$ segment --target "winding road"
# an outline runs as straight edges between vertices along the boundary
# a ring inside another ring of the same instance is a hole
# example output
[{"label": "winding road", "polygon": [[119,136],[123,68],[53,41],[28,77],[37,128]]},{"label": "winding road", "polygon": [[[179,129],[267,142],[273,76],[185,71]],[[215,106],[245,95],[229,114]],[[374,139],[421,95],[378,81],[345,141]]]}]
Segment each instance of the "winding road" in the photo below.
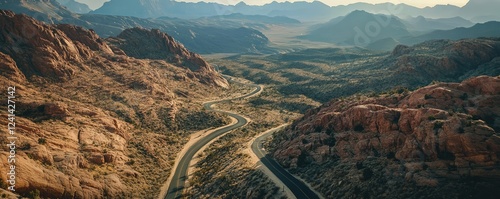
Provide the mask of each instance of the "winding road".
[{"label": "winding road", "polygon": [[253,153],[259,158],[261,163],[266,167],[282,182],[287,186],[297,199],[319,199],[320,197],[313,191],[303,182],[299,180],[293,176],[287,171],[283,168],[273,159],[266,152],[263,147],[263,142],[275,132],[280,129],[276,129],[276,130],[268,132],[256,138],[253,142],[251,146]]},{"label": "winding road", "polygon": [[248,123],[247,119],[237,114],[229,112],[218,110],[213,109],[211,106],[217,103],[228,102],[234,100],[246,98],[254,95],[258,93],[262,90],[262,86],[253,84],[249,85],[256,88],[253,91],[245,95],[235,98],[208,102],[204,103],[204,108],[207,110],[214,111],[226,114],[231,117],[235,118],[237,121],[237,123],[230,125],[224,127],[217,130],[202,138],[190,147],[178,163],[167,191],[165,199],[172,199],[181,198],[184,187],[185,182],[187,179],[187,173],[190,162],[198,151],[217,137],[237,128],[243,126]]},{"label": "winding road", "polygon": [[[226,114],[231,117],[235,118],[237,122],[233,124],[222,127],[203,137],[197,141],[187,149],[186,153],[182,156],[175,169],[166,193],[165,199],[174,199],[181,198],[184,190],[185,181],[187,180],[187,173],[190,162],[198,151],[214,139],[230,131],[243,126],[249,122],[243,116],[233,113],[225,111],[213,109],[211,106],[217,103],[228,102],[234,100],[246,98],[254,95],[262,91],[262,86],[254,84],[246,84],[255,88],[253,91],[245,95],[235,98],[208,102],[204,103],[204,108],[207,110],[214,111]],[[257,138],[252,145],[252,149],[264,166],[268,167],[270,171],[290,189],[297,198],[302,199],[310,198],[311,199],[319,199],[318,195],[302,182],[294,177],[284,169],[280,165],[267,155],[265,151],[262,148],[262,141],[273,134],[269,132]],[[225,76],[228,80],[232,81],[230,77]]]}]

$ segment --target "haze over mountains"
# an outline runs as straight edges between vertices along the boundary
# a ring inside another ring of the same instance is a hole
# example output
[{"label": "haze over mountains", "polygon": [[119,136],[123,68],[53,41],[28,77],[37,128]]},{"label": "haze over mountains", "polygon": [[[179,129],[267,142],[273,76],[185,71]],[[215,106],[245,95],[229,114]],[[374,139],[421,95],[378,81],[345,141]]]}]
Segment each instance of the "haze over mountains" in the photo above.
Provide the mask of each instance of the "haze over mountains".
[{"label": "haze over mountains", "polygon": [[[307,35],[303,37],[303,38],[315,41],[319,41],[337,43],[342,43],[359,46],[368,44],[374,41],[390,37],[395,38],[399,38],[410,35],[405,25],[397,18],[392,16],[376,15],[363,11],[355,11],[340,19],[334,19],[326,24],[320,25],[320,27],[312,31]],[[378,20],[382,23],[377,24],[378,30],[372,33],[371,28],[375,28],[377,27],[359,26],[361,24],[367,24],[371,22],[376,22],[373,20]]]},{"label": "haze over mountains", "polygon": [[56,0],[63,6],[64,6],[70,10],[70,11],[81,14],[89,13],[91,10],[88,5],[81,3],[78,2],[74,0]]},{"label": "haze over mountains", "polygon": [[[207,24],[200,21],[191,21],[180,19],[165,18],[151,19],[144,19],[132,17],[104,15],[80,14],[73,13],[54,0],[37,0],[33,1],[23,0],[8,0],[0,2],[0,9],[7,9],[12,10],[17,13],[22,13],[30,15],[39,20],[51,23],[68,23],[82,26],[86,28],[95,30],[97,34],[103,37],[116,36],[125,29],[134,27],[155,28],[167,32],[183,43],[187,47],[192,50],[199,53],[226,53],[245,52],[249,53],[264,52],[273,52],[267,47],[268,41],[267,37],[255,29],[241,26],[238,22],[227,23],[211,23]],[[224,41],[233,41],[231,42],[222,42]]]},{"label": "haze over mountains", "polygon": [[[157,28],[170,34],[190,49],[199,53],[271,53],[277,51],[269,47],[273,42],[263,32],[273,27],[287,27],[294,30],[294,26],[309,27],[294,38],[340,45],[354,45],[376,50],[389,51],[399,43],[410,45],[430,39],[456,39],[496,35],[500,28],[491,23],[469,29],[459,29],[449,32],[438,31],[472,27],[476,21],[495,20],[500,15],[488,8],[498,3],[494,2],[486,4],[479,0],[471,0],[464,8],[448,5],[439,5],[432,7],[418,8],[402,4],[396,5],[389,3],[376,4],[358,3],[342,6],[330,7],[318,1],[312,2],[286,2],[282,3],[274,2],[261,6],[248,5],[242,2],[235,5],[224,5],[204,2],[194,3],[154,0],[111,0],[89,14],[76,14],[88,12],[88,7],[72,0],[49,0],[45,1],[7,0],[0,3],[0,8],[12,10],[19,13],[25,13],[50,23],[71,23],[95,30],[102,37],[116,36],[125,29],[138,26],[146,28]],[[477,14],[473,10],[481,10],[485,11]]]},{"label": "haze over mountains", "polygon": [[153,18],[163,16],[186,18],[196,18],[205,16],[222,15],[234,13],[274,16],[285,16],[297,19],[303,21],[313,21],[317,20],[322,21],[333,18],[346,15],[351,12],[357,10],[364,10],[371,13],[391,14],[400,17],[416,17],[421,15],[425,17],[434,18],[449,18],[459,16],[463,16],[467,19],[477,22],[482,22],[499,19],[500,15],[495,9],[499,6],[500,2],[493,0],[472,0],[462,8],[451,5],[437,5],[433,7],[418,8],[404,4],[395,5],[391,3],[372,4],[364,3],[355,3],[348,5],[335,6],[331,7],[319,1],[309,2],[273,2],[262,6],[248,5],[243,2],[233,5],[225,5],[214,3],[207,3],[203,2],[195,3],[191,3],[171,1],[151,0],[146,1],[140,0],[112,0],[107,2],[101,7],[92,12],[96,14],[108,14],[126,16],[134,16],[144,18]]},{"label": "haze over mountains", "polygon": [[[203,2],[191,3],[163,0],[111,0],[94,10],[76,0],[0,0],[0,84],[16,87],[15,100],[17,110],[12,111],[7,100],[0,101],[0,126],[8,126],[15,111],[16,131],[20,139],[16,140],[17,192],[6,191],[8,175],[0,175],[0,194],[2,198],[178,198],[274,198],[306,198],[294,194],[319,195],[325,198],[475,198],[497,199],[500,180],[500,28],[499,0],[472,0],[463,7],[448,5],[420,8],[407,5],[354,3],[349,5],[330,7],[321,2],[274,2],[261,6],[248,5],[243,2],[233,5]],[[9,172],[9,145],[0,146],[0,174]],[[306,185],[296,186],[284,179],[285,169],[301,178]],[[0,128],[0,143],[10,140],[7,128]],[[0,91],[0,99],[10,99],[13,94]],[[231,113],[208,110],[217,101],[217,108]],[[275,159],[272,170],[264,161]],[[267,131],[275,127],[282,130]]]}]

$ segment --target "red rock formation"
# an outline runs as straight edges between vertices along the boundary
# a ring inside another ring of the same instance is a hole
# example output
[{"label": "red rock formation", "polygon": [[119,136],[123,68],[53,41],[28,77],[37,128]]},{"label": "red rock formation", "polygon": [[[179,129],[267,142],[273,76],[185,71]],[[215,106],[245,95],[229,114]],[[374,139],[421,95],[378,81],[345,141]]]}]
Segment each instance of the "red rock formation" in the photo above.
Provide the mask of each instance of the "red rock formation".
[{"label": "red rock formation", "polygon": [[73,64],[89,58],[94,54],[89,48],[80,43],[75,43],[60,30],[52,26],[46,25],[32,18],[25,15],[16,15],[10,11],[0,10],[0,43],[0,51],[10,56],[16,61],[17,65],[26,77],[37,75],[57,80],[62,80],[70,78],[80,68]]},{"label": "red rock formation", "polygon": [[334,101],[316,110],[309,113],[286,130],[283,135],[286,139],[278,139],[274,157],[286,167],[295,167],[303,165],[305,161],[312,161],[320,163],[328,159],[337,158],[349,161],[363,160],[370,156],[381,157],[391,156],[400,161],[425,163],[431,169],[439,169],[444,166],[457,167],[459,173],[467,172],[474,176],[486,176],[500,178],[500,169],[495,169],[486,173],[482,168],[494,168],[500,166],[500,137],[497,133],[500,129],[500,77],[489,77],[484,76],[469,79],[461,83],[441,83],[425,87],[415,91],[403,98],[393,96],[353,101]]},{"label": "red rock formation", "polygon": [[465,39],[456,41],[446,40],[440,40],[424,42],[410,47],[402,45],[396,46],[392,53],[388,58],[387,63],[392,65],[392,70],[396,71],[396,75],[409,75],[413,78],[418,77],[426,79],[439,79],[448,78],[455,79],[476,68],[482,64],[489,62],[500,55],[500,42],[495,39]]},{"label": "red rock formation", "polygon": [[180,43],[176,41],[170,36],[156,29],[150,30],[139,28],[133,28],[131,29],[126,29],[115,38],[108,38],[107,41],[123,50],[128,56],[143,59],[157,59],[166,60],[174,65],[187,68],[194,72],[197,78],[207,83],[213,84],[224,87],[227,87],[228,84],[226,80],[216,73],[214,68],[210,65],[199,55],[189,51]]},{"label": "red rock formation", "polygon": [[4,75],[9,77],[12,81],[20,83],[26,81],[26,78],[22,72],[18,68],[16,63],[10,56],[0,52],[0,60],[2,60],[0,63],[0,73]]},{"label": "red rock formation", "polygon": [[[37,192],[44,198],[140,198],[147,194],[156,194],[171,169],[170,160],[181,148],[180,140],[184,139],[173,130],[178,106],[187,107],[192,110],[201,109],[203,105],[192,102],[211,95],[211,91],[220,91],[212,86],[198,83],[203,77],[216,82],[210,75],[215,71],[203,70],[193,72],[188,69],[175,66],[163,60],[148,60],[134,59],[123,54],[117,54],[92,31],[69,25],[47,25],[24,15],[16,15],[9,11],[0,10],[0,85],[16,86],[16,135],[19,148],[16,152],[16,193],[22,195]],[[7,161],[9,150],[5,144],[0,151],[0,173],[7,173],[10,165]],[[189,90],[191,98],[177,99],[172,89]],[[8,114],[5,100],[0,105],[0,116],[6,119]],[[0,141],[7,141],[8,133],[0,129]],[[148,155],[137,155],[136,147],[144,148]],[[0,178],[0,184],[5,185],[7,176],[3,174]],[[7,126],[9,119],[0,120],[0,126]],[[7,100],[7,92],[1,92],[0,97]],[[183,79],[175,79],[176,76],[187,77]],[[146,159],[153,160],[145,165]],[[163,147],[169,150],[156,150]]]},{"label": "red rock formation", "polygon": [[91,50],[96,51],[100,51],[107,54],[113,54],[113,51],[111,49],[104,40],[99,37],[93,30],[88,30],[84,28],[78,26],[67,24],[57,24],[56,26],[58,29],[63,31],[68,37],[74,41],[80,42],[82,44],[89,47]]}]

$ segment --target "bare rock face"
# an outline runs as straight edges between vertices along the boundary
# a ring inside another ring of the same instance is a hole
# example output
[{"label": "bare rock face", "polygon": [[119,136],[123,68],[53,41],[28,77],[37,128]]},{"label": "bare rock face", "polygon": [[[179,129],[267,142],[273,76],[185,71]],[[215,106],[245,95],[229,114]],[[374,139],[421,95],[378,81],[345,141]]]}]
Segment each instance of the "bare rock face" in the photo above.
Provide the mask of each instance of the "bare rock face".
[{"label": "bare rock face", "polygon": [[80,42],[81,43],[86,46],[88,46],[91,50],[96,51],[100,51],[107,54],[113,54],[113,51],[111,49],[104,40],[99,37],[93,30],[88,30],[84,28],[78,26],[67,24],[57,24],[56,26],[58,29],[63,31],[68,37],[74,41]]},{"label": "bare rock face", "polygon": [[101,165],[105,163],[105,159],[103,155],[102,154],[94,153],[96,154],[91,154],[88,158],[89,161],[94,164]]},{"label": "bare rock face", "polygon": [[[407,167],[403,171],[395,172],[394,176],[405,176],[406,181],[421,186],[440,186],[443,181],[437,179],[453,179],[460,175],[472,178],[492,178],[500,181],[500,114],[500,77],[482,76],[466,80],[461,83],[442,83],[428,86],[405,95],[371,98],[360,100],[336,100],[308,113],[275,138],[273,155],[284,167],[303,168],[307,171],[311,164],[321,164],[339,160],[345,163],[376,162],[381,163],[389,159],[389,165]],[[381,167],[379,172],[394,172]]]},{"label": "bare rock face", "polygon": [[[201,78],[217,81],[210,76],[215,71],[194,71],[171,64],[164,60],[153,60],[137,59],[126,56],[120,49],[113,49],[104,42],[92,31],[69,25],[47,25],[24,15],[17,15],[9,11],[0,10],[0,85],[15,86],[16,126],[17,145],[16,158],[16,194],[26,196],[32,193],[39,193],[41,198],[141,198],[159,194],[159,189],[168,176],[171,168],[171,158],[181,150],[185,137],[173,127],[181,123],[175,120],[179,111],[177,107],[189,107],[180,111],[186,114],[202,108],[202,105],[191,101],[212,97],[212,91],[216,93],[222,91],[212,85],[200,83]],[[7,173],[9,149],[7,145],[3,145],[0,150],[0,173]],[[176,98],[173,88],[183,90],[189,90],[190,95],[180,99]],[[0,116],[8,119],[7,100],[0,103]],[[0,142],[5,143],[9,140],[6,127],[0,130]],[[6,185],[8,175],[0,175],[0,185]],[[0,125],[7,127],[9,120],[2,119]],[[7,99],[7,92],[1,92],[0,98]],[[163,148],[168,150],[156,150]]]},{"label": "bare rock face", "polygon": [[17,65],[24,74],[28,77],[36,75],[57,80],[62,80],[70,78],[80,68],[73,63],[83,62],[81,61],[89,58],[94,54],[89,48],[79,43],[75,43],[60,30],[52,26],[46,25],[32,18],[25,15],[15,15],[13,12],[0,10],[0,39],[0,52],[9,55],[12,59],[16,61]]},{"label": "bare rock face", "polygon": [[4,61],[0,62],[0,71],[2,75],[10,77],[11,80],[15,82],[19,82],[20,83],[26,81],[26,77],[24,75],[19,69],[17,66],[16,62],[8,55],[4,54],[5,53],[0,52],[0,60],[2,60]]},{"label": "bare rock face", "polygon": [[132,28],[130,29],[126,29],[115,38],[108,38],[107,41],[113,45],[121,49],[129,56],[142,59],[156,59],[165,60],[174,65],[187,68],[194,72],[199,79],[205,82],[224,87],[227,87],[228,84],[226,80],[216,73],[214,68],[210,65],[199,55],[189,51],[180,43],[176,41],[170,36],[156,29],[150,30],[139,28]]}]

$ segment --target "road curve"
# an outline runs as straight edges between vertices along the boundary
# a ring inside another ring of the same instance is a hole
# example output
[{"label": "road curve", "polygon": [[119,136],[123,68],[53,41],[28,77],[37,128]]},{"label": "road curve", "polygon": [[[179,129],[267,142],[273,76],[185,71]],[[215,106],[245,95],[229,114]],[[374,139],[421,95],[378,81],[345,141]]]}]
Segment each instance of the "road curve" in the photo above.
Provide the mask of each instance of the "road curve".
[{"label": "road curve", "polygon": [[301,199],[319,199],[320,197],[304,183],[293,176],[287,171],[283,168],[273,159],[267,153],[263,148],[262,144],[264,140],[271,136],[273,132],[274,132],[280,129],[276,129],[276,130],[268,132],[260,136],[255,139],[251,146],[253,153],[259,158],[261,163],[266,167],[282,182],[292,191],[296,198]]},{"label": "road curve", "polygon": [[[248,123],[248,121],[243,117],[237,114],[219,110],[214,110],[211,106],[217,103],[225,102],[229,102],[232,100],[242,99],[256,94],[262,91],[262,86],[254,84],[248,84],[251,86],[256,88],[253,91],[245,95],[235,98],[216,101],[207,102],[203,104],[204,108],[207,110],[214,111],[226,114],[231,117],[235,118],[237,121],[237,123],[230,125],[224,127],[217,130],[202,138],[195,143],[191,146],[180,160],[176,168],[166,194],[165,199],[172,199],[181,198],[184,187],[185,182],[187,179],[187,172],[190,162],[193,158],[196,153],[204,146],[217,137],[223,134],[240,127]],[[231,82],[231,78],[225,77],[228,78]]]}]

